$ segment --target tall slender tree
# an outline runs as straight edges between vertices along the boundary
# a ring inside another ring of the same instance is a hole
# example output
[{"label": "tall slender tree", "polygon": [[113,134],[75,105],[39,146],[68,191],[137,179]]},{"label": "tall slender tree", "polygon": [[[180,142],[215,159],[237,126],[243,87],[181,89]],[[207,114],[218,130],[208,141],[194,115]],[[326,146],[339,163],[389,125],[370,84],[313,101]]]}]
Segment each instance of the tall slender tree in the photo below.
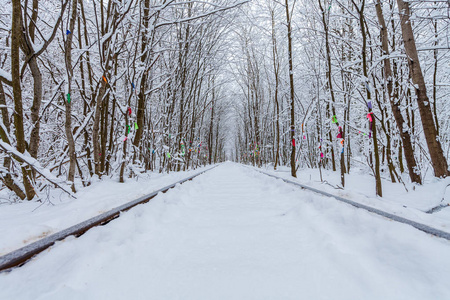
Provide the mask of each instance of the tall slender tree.
[{"label": "tall slender tree", "polygon": [[[290,160],[291,168],[291,176],[296,177],[296,158],[295,151],[296,153],[295,142],[295,105],[294,107],[295,99],[294,74],[293,67],[292,39],[292,28],[290,12],[289,1],[285,0],[286,17],[287,25],[287,33],[288,49],[289,71],[290,95],[290,137],[292,145],[291,150]],[[294,1],[295,6],[295,0]]]},{"label": "tall slender tree", "polygon": [[410,134],[408,130],[405,130],[405,123],[399,105],[399,99],[395,98],[395,94],[393,88],[393,77],[390,59],[389,58],[390,51],[389,51],[387,27],[385,22],[381,5],[381,0],[377,0],[376,5],[377,18],[380,25],[380,33],[382,44],[382,50],[385,57],[384,62],[384,76],[387,83],[387,92],[392,111],[401,137],[402,142],[410,178],[412,182],[415,182],[421,185],[421,178],[417,171],[417,165],[412,146]]},{"label": "tall slender tree", "polygon": [[[12,3],[12,25],[11,48],[11,62],[12,82],[14,105],[14,119],[15,133],[17,145],[17,150],[21,153],[25,153],[26,147],[24,129],[23,104],[22,101],[22,90],[20,78],[20,45],[22,38],[22,12],[20,0],[14,0]],[[22,178],[27,198],[29,200],[33,199],[36,193],[30,181],[30,169],[24,165],[21,167],[22,173]]]},{"label": "tall slender tree", "polygon": [[409,68],[417,97],[417,101],[424,133],[434,171],[435,177],[444,177],[449,176],[448,164],[443,152],[441,144],[438,137],[429,99],[427,94],[427,90],[419,59],[410,17],[411,13],[409,2],[406,2],[402,0],[397,0],[398,7],[400,18],[403,40],[408,62]]}]

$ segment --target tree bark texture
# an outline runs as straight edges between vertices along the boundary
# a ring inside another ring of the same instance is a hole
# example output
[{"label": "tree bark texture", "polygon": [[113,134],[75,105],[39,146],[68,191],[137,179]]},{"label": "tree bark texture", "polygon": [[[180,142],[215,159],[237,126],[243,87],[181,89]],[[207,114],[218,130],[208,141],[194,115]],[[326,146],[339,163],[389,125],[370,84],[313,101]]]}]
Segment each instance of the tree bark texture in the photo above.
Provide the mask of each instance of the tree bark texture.
[{"label": "tree bark texture", "polygon": [[[421,178],[417,171],[417,165],[412,146],[410,134],[408,130],[404,130],[405,123],[399,105],[399,99],[396,98],[393,89],[393,77],[390,59],[386,58],[384,61],[384,74],[387,85],[387,89],[389,100],[394,117],[401,137],[410,178],[412,182],[421,184]],[[376,7],[378,20],[381,27],[381,36],[383,53],[387,58],[389,55],[388,36],[387,29],[384,18],[381,5],[381,1],[377,0]]]},{"label": "tree bark texture", "polygon": [[70,33],[66,34],[67,37],[65,47],[65,56],[67,77],[67,81],[66,86],[67,86],[66,93],[67,91],[65,102],[65,131],[68,144],[69,170],[67,175],[67,179],[71,184],[71,188],[73,192],[76,192],[75,188],[74,179],[76,164],[75,142],[72,131],[72,110],[71,87],[71,83],[73,74],[72,63],[72,45],[75,22],[77,15],[77,0],[72,0],[71,18],[69,22],[69,29]]},{"label": "tree bark texture", "polygon": [[[17,145],[17,149],[20,153],[24,153],[26,149],[24,131],[23,112],[22,95],[20,77],[20,45],[22,36],[21,7],[20,0],[12,0],[12,25],[11,48],[11,62],[12,82],[14,105],[15,112],[14,117],[15,132]],[[30,200],[35,196],[35,191],[30,181],[29,176],[30,171],[28,167],[23,166],[21,167],[23,178],[23,182],[27,199]]]},{"label": "tree bark texture", "polygon": [[436,129],[429,99],[427,95],[426,87],[419,59],[411,23],[410,16],[411,15],[409,3],[402,0],[397,0],[398,8],[400,16],[403,40],[409,66],[411,77],[415,87],[416,96],[424,132],[435,176],[438,177],[444,177],[449,176],[448,165],[442,149]]},{"label": "tree bark texture", "polygon": [[287,34],[288,42],[288,50],[289,70],[290,92],[290,137],[292,145],[291,146],[291,154],[290,158],[291,170],[291,176],[296,177],[296,165],[295,158],[296,160],[295,150],[296,152],[295,143],[295,113],[294,106],[295,92],[294,88],[293,65],[292,42],[292,35],[291,22],[289,8],[289,4],[288,0],[285,0],[286,17],[288,30]]},{"label": "tree bark texture", "polygon": [[[352,0],[353,3],[358,12],[359,16],[359,22],[362,38],[362,66],[364,78],[366,81],[367,86],[366,88],[367,102],[371,104],[371,92],[369,88],[367,57],[366,49],[367,47],[367,39],[365,25],[364,14],[365,0],[362,1],[360,7]],[[372,122],[370,122],[372,128],[368,128],[372,131],[372,139],[374,152],[375,162],[375,166],[374,170],[376,182],[376,194],[382,198],[382,189],[380,167],[380,161],[377,135],[376,118],[371,106],[368,105],[368,111],[371,116]]]}]

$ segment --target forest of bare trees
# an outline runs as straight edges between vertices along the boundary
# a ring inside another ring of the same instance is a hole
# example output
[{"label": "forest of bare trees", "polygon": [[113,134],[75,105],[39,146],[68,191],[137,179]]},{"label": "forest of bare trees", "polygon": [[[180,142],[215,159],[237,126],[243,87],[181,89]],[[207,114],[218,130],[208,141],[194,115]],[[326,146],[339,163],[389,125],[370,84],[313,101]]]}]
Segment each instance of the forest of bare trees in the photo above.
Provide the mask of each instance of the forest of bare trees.
[{"label": "forest of bare trees", "polygon": [[228,159],[257,166],[289,166],[293,177],[303,168],[327,169],[341,172],[341,185],[345,187],[345,176],[354,167],[365,169],[375,178],[377,195],[382,196],[382,178],[395,182],[412,182],[421,184],[426,176],[444,177],[449,175],[450,125],[447,103],[450,93],[450,3],[446,0],[405,1],[401,0],[187,0],[98,0],[4,0],[0,10],[0,104],[2,118],[0,124],[1,188],[10,190],[11,197],[29,200],[42,197],[46,190],[56,188],[74,196],[78,187],[88,186],[93,178],[116,177],[121,183],[147,171],[172,172],[220,162]]},{"label": "forest of bare trees", "polygon": [[0,97],[2,114],[1,133],[2,164],[1,175],[2,185],[14,192],[17,197],[30,200],[47,188],[59,187],[69,193],[76,193],[76,184],[89,185],[93,176],[118,176],[121,182],[147,170],[162,171],[180,170],[225,160],[225,129],[223,115],[226,108],[222,103],[224,78],[220,78],[220,67],[224,64],[223,51],[224,37],[230,29],[234,17],[231,12],[247,1],[203,1],[145,0],[103,1],[65,0],[59,1],[6,1],[1,8]]},{"label": "forest of bare trees", "polygon": [[[237,81],[241,84],[242,100],[237,109],[239,124],[235,139],[237,160],[255,165],[270,164],[276,169],[278,165],[295,165],[295,169],[308,167],[329,169],[341,172],[341,185],[345,186],[345,175],[354,167],[368,171],[376,182],[376,194],[382,196],[382,178],[395,182],[412,182],[420,184],[425,176],[445,177],[449,175],[448,164],[450,142],[447,104],[450,93],[450,26],[450,5],[448,1],[356,0],[273,1],[268,0],[253,2],[254,9],[246,12],[247,22],[241,25],[240,35],[247,37],[241,41],[243,60],[234,63],[236,70],[240,70]],[[290,108],[295,109],[295,115],[291,116]],[[290,52],[294,63],[292,71]],[[290,156],[296,153],[294,162]],[[294,103],[290,102],[294,92]],[[291,51],[291,32],[293,48]]]}]

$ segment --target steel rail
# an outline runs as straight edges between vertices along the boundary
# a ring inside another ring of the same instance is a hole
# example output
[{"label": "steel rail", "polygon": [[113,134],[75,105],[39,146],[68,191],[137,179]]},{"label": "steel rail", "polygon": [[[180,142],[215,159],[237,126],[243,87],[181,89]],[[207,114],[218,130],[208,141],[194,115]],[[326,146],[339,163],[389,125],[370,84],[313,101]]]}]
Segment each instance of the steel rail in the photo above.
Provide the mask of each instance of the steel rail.
[{"label": "steel rail", "polygon": [[334,198],[339,201],[346,203],[353,206],[357,208],[363,209],[375,214],[382,216],[391,220],[406,224],[411,226],[417,229],[432,235],[448,240],[450,240],[450,233],[415,221],[409,219],[368,206],[354,201],[319,190],[309,186],[305,185],[286,179],[253,168],[249,168],[258,172],[274,178],[279,179],[285,182],[299,187],[303,189],[307,190],[329,197]]},{"label": "steel rail", "polygon": [[173,188],[177,185],[189,181],[198,176],[218,166],[216,165],[212,167],[169,185],[155,191],[151,193],[112,209],[100,215],[96,216],[58,232],[18,249],[4,255],[0,257],[0,273],[11,270],[12,268],[20,266],[27,262],[36,255],[55,244],[55,242],[60,241],[72,235],[78,237],[80,236],[90,229],[97,226],[107,224],[112,220],[119,217],[120,213],[128,210],[140,204],[146,203],[156,196],[160,193],[164,193]]}]

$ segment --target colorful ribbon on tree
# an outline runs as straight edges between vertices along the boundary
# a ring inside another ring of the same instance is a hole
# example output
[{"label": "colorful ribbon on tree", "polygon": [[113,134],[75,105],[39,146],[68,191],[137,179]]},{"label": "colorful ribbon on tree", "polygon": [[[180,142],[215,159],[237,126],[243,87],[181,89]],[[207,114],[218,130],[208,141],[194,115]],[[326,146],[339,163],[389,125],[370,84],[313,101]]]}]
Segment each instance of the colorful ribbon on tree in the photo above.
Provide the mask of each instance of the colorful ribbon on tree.
[{"label": "colorful ribbon on tree", "polygon": [[183,141],[181,141],[181,144],[182,156],[186,155],[185,154],[185,146]]},{"label": "colorful ribbon on tree", "polygon": [[337,134],[336,138],[341,139],[343,138],[343,133],[342,128],[340,125],[338,128],[338,136]]},{"label": "colorful ribbon on tree", "polygon": [[368,120],[369,118],[369,137],[370,139],[372,135],[373,119],[373,112],[369,112],[367,115]]}]

